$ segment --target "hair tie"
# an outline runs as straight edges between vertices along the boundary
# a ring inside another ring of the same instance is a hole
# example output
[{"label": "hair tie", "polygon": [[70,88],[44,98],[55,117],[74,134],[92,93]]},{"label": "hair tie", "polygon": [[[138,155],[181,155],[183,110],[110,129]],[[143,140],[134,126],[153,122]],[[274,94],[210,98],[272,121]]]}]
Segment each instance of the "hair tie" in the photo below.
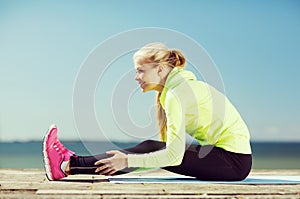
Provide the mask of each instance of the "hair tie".
[{"label": "hair tie", "polygon": [[177,56],[175,54],[172,49],[170,52],[170,58],[175,57]]},{"label": "hair tie", "polygon": [[170,64],[174,67],[176,66],[177,58],[175,52],[172,50],[170,50],[170,54],[168,59]]}]

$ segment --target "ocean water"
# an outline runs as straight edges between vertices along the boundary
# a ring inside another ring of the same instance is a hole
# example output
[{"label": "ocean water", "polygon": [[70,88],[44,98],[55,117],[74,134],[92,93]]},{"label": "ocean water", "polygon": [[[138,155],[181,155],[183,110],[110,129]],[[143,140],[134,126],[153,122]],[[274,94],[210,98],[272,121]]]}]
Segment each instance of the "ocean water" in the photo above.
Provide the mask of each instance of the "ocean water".
[{"label": "ocean water", "polygon": [[[253,169],[300,169],[300,143],[281,143],[273,142],[275,143],[267,142],[252,142],[253,159]],[[42,147],[42,142],[38,141],[31,142],[0,142],[0,168],[43,168]],[[135,145],[138,143],[125,143],[93,142],[87,142],[83,143],[79,141],[66,141],[62,142],[66,147],[76,152],[77,155],[90,155],[104,152],[108,150],[117,149],[124,149]]]}]

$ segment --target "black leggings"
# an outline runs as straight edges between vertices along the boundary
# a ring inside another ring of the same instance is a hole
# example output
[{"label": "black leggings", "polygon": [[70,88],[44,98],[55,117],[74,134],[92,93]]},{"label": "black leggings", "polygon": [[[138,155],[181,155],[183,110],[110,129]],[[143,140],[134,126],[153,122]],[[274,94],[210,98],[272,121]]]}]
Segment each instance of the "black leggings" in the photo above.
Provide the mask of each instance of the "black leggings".
[{"label": "black leggings", "polygon": [[[195,177],[202,180],[227,180],[225,181],[241,180],[245,179],[248,175],[251,169],[252,162],[252,158],[251,154],[242,154],[230,152],[220,148],[209,145],[210,146],[191,145],[187,145],[183,160],[181,164],[177,166],[164,167],[163,169],[179,174]],[[100,159],[111,157],[112,156],[104,153],[93,156],[72,156],[70,162],[70,168],[71,174],[94,174],[97,167],[93,164]],[[152,140],[148,140],[139,144],[134,147],[125,149],[121,151],[127,154],[131,154],[135,153],[138,154],[152,152],[166,148],[165,142],[154,141]],[[137,168],[128,168],[117,172],[113,175],[125,173],[135,170]]]}]

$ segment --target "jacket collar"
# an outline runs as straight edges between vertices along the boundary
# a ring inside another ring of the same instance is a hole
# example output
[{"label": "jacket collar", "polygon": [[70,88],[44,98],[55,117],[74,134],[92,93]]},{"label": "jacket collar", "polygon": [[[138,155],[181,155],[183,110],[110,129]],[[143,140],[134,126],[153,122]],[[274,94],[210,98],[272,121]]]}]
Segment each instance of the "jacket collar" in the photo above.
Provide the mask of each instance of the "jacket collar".
[{"label": "jacket collar", "polygon": [[161,104],[164,109],[165,105],[165,102],[166,94],[168,91],[173,89],[183,82],[187,80],[196,80],[196,76],[191,72],[186,70],[175,67],[169,74],[167,78],[163,89],[161,93],[160,99],[159,99]]}]

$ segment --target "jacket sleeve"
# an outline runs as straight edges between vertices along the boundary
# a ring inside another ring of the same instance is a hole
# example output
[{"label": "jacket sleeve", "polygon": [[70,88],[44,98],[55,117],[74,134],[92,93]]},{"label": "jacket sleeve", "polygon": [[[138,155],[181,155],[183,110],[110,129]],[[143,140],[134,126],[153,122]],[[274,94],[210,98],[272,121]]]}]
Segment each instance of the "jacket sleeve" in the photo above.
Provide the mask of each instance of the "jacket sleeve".
[{"label": "jacket sleeve", "polygon": [[165,101],[165,109],[167,120],[167,134],[166,147],[165,149],[149,153],[141,154],[128,154],[128,167],[138,167],[153,168],[171,166],[176,166],[181,164],[184,155],[185,149],[185,127],[184,108],[183,104],[181,100],[179,100],[178,96],[168,91]]}]

